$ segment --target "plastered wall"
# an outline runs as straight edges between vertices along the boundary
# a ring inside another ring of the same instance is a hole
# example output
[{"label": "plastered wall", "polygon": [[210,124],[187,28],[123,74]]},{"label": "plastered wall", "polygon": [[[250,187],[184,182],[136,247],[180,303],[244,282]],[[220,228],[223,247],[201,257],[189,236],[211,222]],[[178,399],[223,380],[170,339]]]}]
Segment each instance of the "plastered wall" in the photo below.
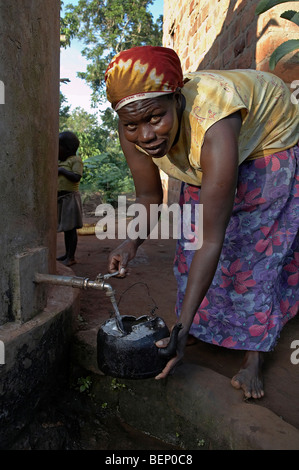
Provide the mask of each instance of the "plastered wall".
[{"label": "plastered wall", "polygon": [[49,253],[49,271],[55,270],[57,165],[59,97],[59,18],[60,0],[0,0],[0,77],[4,90],[4,103],[0,104],[0,136],[1,140],[0,153],[1,168],[0,177],[1,198],[0,203],[1,214],[0,228],[0,324],[14,320],[13,302],[15,278],[15,256],[30,250],[45,246]]}]

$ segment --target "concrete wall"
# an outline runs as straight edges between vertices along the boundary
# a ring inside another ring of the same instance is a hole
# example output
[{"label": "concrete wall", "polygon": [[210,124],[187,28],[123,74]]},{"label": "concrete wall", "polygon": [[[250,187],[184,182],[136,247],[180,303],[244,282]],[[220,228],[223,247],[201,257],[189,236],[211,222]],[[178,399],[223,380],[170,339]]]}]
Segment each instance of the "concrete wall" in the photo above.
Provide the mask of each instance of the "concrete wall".
[{"label": "concrete wall", "polygon": [[[0,328],[0,340],[5,346],[5,364],[1,364],[0,356],[0,450],[9,450],[16,440],[22,435],[35,417],[41,405],[55,400],[69,385],[69,380],[71,345],[73,331],[72,318],[78,317],[80,305],[78,289],[55,286],[48,288],[47,308],[33,319],[21,324],[17,322],[8,322]],[[70,275],[69,268],[62,267],[61,275]]]},{"label": "concrete wall", "polygon": [[[57,390],[68,378],[72,332],[72,316],[79,313],[79,292],[73,288],[51,287],[33,284],[36,272],[56,273],[57,179],[59,116],[60,0],[0,0],[0,82],[0,134],[1,140],[0,155],[1,161],[0,184],[1,188],[0,278],[0,449],[7,449],[32,419],[40,403]],[[57,267],[59,274],[72,276],[73,272],[64,266]]]},{"label": "concrete wall", "polygon": [[[298,10],[298,2],[290,2],[274,7],[267,12],[259,16],[254,16],[258,0],[179,0],[175,2],[171,0],[164,0],[163,45],[174,49],[178,54],[182,62],[183,72],[187,72],[206,69],[223,69],[246,68],[269,71],[269,57],[278,45],[289,39],[295,39],[299,37],[299,27],[287,20],[280,18],[281,12],[291,9]],[[279,76],[288,84],[299,78],[299,65],[298,54],[292,53],[278,63],[273,73]],[[181,184],[164,176],[163,181],[164,187],[168,188],[166,198],[170,203],[178,199],[178,189]]]},{"label": "concrete wall", "polygon": [[[59,99],[59,16],[60,0],[0,0],[0,80],[4,85],[5,103],[0,105],[0,127],[1,145],[0,149],[1,167],[0,179],[1,195],[0,209],[1,213],[0,252],[0,325],[13,320],[26,321],[38,312],[34,310],[37,305],[42,308],[43,304],[42,294],[36,301],[33,309],[31,304],[24,306],[27,288],[23,281],[32,265],[28,260],[31,255],[37,268],[43,266],[51,272],[55,271],[56,237],[56,197]],[[48,257],[49,253],[49,265],[45,267]]]}]

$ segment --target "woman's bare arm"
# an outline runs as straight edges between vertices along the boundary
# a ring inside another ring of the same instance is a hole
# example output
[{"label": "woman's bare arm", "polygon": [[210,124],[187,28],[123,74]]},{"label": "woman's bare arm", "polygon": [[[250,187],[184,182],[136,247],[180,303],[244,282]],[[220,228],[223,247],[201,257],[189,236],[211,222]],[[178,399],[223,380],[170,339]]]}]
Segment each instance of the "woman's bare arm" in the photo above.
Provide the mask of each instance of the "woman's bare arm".
[{"label": "woman's bare arm", "polygon": [[170,360],[163,371],[157,378],[164,378],[174,366],[182,357],[189,330],[196,312],[204,297],[213,279],[219,259],[227,225],[231,216],[236,190],[238,171],[238,138],[241,126],[241,118],[238,112],[213,125],[207,132],[201,155],[201,165],[203,173],[200,202],[203,206],[203,242],[201,247],[195,252],[189,272],[187,285],[180,316],[178,320],[184,326],[179,335],[179,343],[176,357]]},{"label": "woman's bare arm", "polygon": [[[140,233],[145,233],[147,237],[153,228],[150,214],[151,204],[161,205],[163,198],[163,193],[159,170],[153,162],[151,157],[144,154],[137,149],[133,143],[127,141],[123,135],[121,122],[119,125],[119,135],[122,148],[133,178],[136,194],[136,198],[135,202],[141,204],[145,207],[147,216],[144,221],[145,227],[144,231],[139,229]],[[140,246],[146,238],[138,238],[133,240],[128,237],[119,247],[110,254],[108,264],[108,268],[109,272],[114,272],[126,268],[129,261],[133,259],[139,246]]]}]

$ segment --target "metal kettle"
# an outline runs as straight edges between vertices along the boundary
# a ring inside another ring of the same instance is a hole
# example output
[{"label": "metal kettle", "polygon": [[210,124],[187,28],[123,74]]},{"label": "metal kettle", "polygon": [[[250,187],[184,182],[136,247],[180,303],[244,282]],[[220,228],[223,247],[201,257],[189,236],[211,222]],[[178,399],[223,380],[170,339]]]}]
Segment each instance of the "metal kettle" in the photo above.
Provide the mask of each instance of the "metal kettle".
[{"label": "metal kettle", "polygon": [[108,320],[99,328],[97,336],[97,355],[98,367],[104,374],[119,378],[142,379],[153,377],[159,374],[163,369],[170,358],[176,356],[176,348],[178,336],[181,325],[177,323],[172,331],[169,343],[166,348],[158,348],[155,343],[159,340],[170,336],[169,330],[162,318],[158,317],[152,318],[148,316],[142,316],[138,318],[131,316],[122,316],[122,321],[124,332],[120,330],[115,318]]},{"label": "metal kettle", "polygon": [[106,280],[118,273],[104,275],[100,274],[94,280],[78,277],[36,273],[34,283],[44,283],[84,289],[92,288],[99,290],[105,290],[112,303],[116,316],[104,322],[97,332],[97,360],[99,369],[104,373],[115,377],[132,379],[153,377],[161,372],[170,358],[175,356],[179,330],[182,326],[178,324],[173,328],[169,343],[166,348],[158,348],[155,343],[161,339],[169,337],[170,333],[163,319],[159,317],[144,315],[138,318],[129,315],[125,316],[120,315],[112,287]]},{"label": "metal kettle", "polygon": [[[171,357],[175,357],[179,330],[183,327],[178,323],[173,329],[171,335],[167,326],[162,318],[145,315],[138,317],[127,315],[121,316],[114,303],[114,308],[116,316],[104,322],[99,329],[97,335],[97,357],[98,367],[104,374],[119,378],[142,379],[153,377],[159,374],[163,369]],[[158,348],[155,343],[160,340],[170,336],[168,345],[164,348]]]}]

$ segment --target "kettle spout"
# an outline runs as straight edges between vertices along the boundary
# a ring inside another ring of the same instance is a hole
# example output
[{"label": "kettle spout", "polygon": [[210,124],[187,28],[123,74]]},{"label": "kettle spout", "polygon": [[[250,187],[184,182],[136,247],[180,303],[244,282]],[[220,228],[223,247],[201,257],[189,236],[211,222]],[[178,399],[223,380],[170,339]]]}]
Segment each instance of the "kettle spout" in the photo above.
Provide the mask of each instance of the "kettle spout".
[{"label": "kettle spout", "polygon": [[173,327],[168,345],[164,348],[159,348],[158,351],[159,356],[169,359],[170,359],[176,355],[177,346],[178,338],[179,331],[182,329],[182,325],[183,324],[179,323]]}]

